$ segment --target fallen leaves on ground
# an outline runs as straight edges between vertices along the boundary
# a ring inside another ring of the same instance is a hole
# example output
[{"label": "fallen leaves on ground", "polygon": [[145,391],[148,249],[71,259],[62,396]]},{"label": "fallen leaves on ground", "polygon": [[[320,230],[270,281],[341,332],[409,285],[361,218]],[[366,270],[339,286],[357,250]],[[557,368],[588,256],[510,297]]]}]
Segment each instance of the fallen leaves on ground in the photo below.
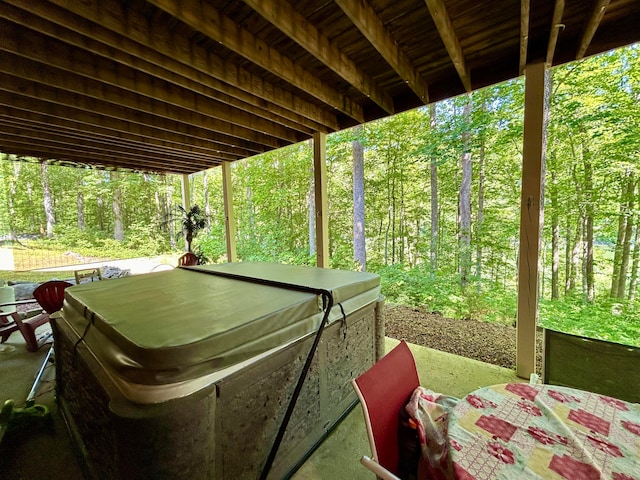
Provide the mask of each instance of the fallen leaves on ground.
[{"label": "fallen leaves on ground", "polygon": [[385,309],[385,320],[386,336],[398,339],[404,339],[408,342],[493,364],[508,368],[515,369],[516,351],[516,327],[500,325],[468,319],[462,320],[447,318],[438,313],[429,312],[419,308],[414,308],[403,305],[386,304]]}]

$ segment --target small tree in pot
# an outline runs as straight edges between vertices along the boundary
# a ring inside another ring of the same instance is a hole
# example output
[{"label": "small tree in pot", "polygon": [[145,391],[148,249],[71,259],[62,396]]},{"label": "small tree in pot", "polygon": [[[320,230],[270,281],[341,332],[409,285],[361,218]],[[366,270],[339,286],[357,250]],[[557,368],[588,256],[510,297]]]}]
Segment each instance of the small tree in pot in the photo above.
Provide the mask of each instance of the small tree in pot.
[{"label": "small tree in pot", "polygon": [[205,228],[206,224],[206,217],[198,205],[194,205],[187,210],[180,206],[178,207],[181,213],[181,228],[185,239],[188,253],[193,251],[191,247],[193,239],[197,236],[198,232]]}]

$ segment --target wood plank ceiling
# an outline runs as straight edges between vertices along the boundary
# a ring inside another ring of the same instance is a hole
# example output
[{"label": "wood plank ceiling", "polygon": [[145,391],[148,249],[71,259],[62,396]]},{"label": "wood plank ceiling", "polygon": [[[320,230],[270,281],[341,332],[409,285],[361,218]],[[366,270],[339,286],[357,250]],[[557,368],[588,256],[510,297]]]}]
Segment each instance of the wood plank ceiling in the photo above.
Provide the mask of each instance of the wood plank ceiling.
[{"label": "wood plank ceiling", "polygon": [[540,60],[556,65],[640,41],[640,2],[636,0],[561,0],[536,2],[507,0],[299,0],[290,3],[284,0],[1,0],[0,5],[0,152],[104,167],[160,172],[191,173],[309,139],[316,132],[329,133],[519,76],[527,62]]}]

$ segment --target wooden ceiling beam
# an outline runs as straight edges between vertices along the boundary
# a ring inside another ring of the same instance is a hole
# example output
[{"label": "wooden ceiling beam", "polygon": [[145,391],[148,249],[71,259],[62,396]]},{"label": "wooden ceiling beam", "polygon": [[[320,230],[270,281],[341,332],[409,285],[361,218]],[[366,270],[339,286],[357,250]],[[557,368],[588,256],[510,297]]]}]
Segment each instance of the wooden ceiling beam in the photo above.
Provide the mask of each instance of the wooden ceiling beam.
[{"label": "wooden ceiling beam", "polygon": [[89,134],[105,135],[137,142],[173,149],[178,151],[211,152],[217,155],[227,155],[231,158],[237,159],[246,158],[257,152],[238,147],[233,147],[213,141],[198,138],[184,134],[146,126],[124,120],[101,116],[93,112],[89,112],[73,108],[3,91],[0,88],[0,114],[6,116],[83,131]]},{"label": "wooden ceiling beam", "polygon": [[336,0],[336,2],[359,30],[387,62],[406,83],[424,104],[429,104],[428,86],[408,57],[385,27],[382,21],[366,0]]},{"label": "wooden ceiling beam", "polygon": [[529,31],[530,9],[530,0],[521,0],[520,32],[520,43],[519,66],[519,75],[523,75],[527,61],[528,47]]},{"label": "wooden ceiling beam", "polygon": [[69,137],[63,134],[41,130],[29,130],[0,121],[0,125],[3,130],[3,139],[8,142],[24,142],[31,145],[49,146],[52,151],[66,151],[80,154],[84,153],[88,156],[97,155],[104,157],[115,156],[128,159],[132,161],[150,162],[155,159],[160,159],[164,162],[170,162],[188,169],[195,164],[209,164],[217,160],[215,157],[202,157],[197,160],[193,159],[186,161],[184,157],[172,155],[167,153],[163,155],[132,148],[121,147],[114,151],[113,145],[106,145],[98,141],[85,139],[78,143],[77,138]]},{"label": "wooden ceiling beam", "polygon": [[187,165],[192,162],[202,162],[214,160],[220,157],[211,153],[205,154],[197,154],[185,151],[161,150],[142,144],[115,141],[110,137],[102,137],[88,134],[84,132],[73,131],[54,126],[38,124],[27,120],[8,118],[0,116],[0,123],[3,127],[3,133],[7,133],[15,137],[20,136],[24,138],[45,139],[50,139],[53,144],[58,143],[70,145],[78,144],[88,148],[98,149],[106,153],[117,148],[118,153],[123,153],[135,157],[154,157],[170,159],[175,162]]},{"label": "wooden ceiling beam", "polygon": [[[41,110],[44,103],[50,103],[50,109],[57,110],[65,106],[68,112],[73,113],[77,110],[81,112],[96,113],[103,115],[100,111],[102,106],[100,102],[82,97],[75,97],[70,99],[69,94],[63,95],[64,99],[60,103],[56,102],[55,96],[61,93],[52,91],[40,85],[32,84],[25,84],[24,80],[19,83],[26,89],[22,91],[15,89],[15,85],[10,84],[4,74],[0,74],[0,97],[4,104],[15,105],[18,100],[17,97],[25,93],[23,103],[33,104],[33,109],[37,108]],[[184,128],[176,122],[163,121],[153,118],[144,118],[143,125],[150,131],[170,132],[172,127],[183,129],[177,134],[188,135],[187,130],[200,130],[196,128]],[[126,122],[126,111],[115,119]],[[249,152],[249,156],[259,153],[248,149],[244,146],[245,150]],[[227,147],[221,146],[216,150],[225,151]],[[107,125],[112,121],[111,116],[107,118]],[[69,107],[69,103],[75,103],[74,107]],[[201,135],[199,140],[204,140]],[[10,77],[9,82],[14,81]],[[202,132],[190,132],[198,134]],[[0,108],[0,113],[4,110]],[[138,117],[141,115],[133,115]]]},{"label": "wooden ceiling beam", "polygon": [[[21,7],[0,4],[0,15],[14,22],[93,53],[167,81],[204,96],[215,99],[228,105],[286,127],[309,134],[315,131],[328,131],[328,127],[320,123],[235,87],[228,85],[220,80],[154,51],[116,33],[82,19],[47,2],[30,3],[26,0],[9,0]],[[25,2],[30,11],[23,10]],[[150,59],[157,60],[153,64]],[[144,54],[148,59],[142,59]]]},{"label": "wooden ceiling beam", "polygon": [[147,18],[132,7],[128,7],[116,0],[103,0],[99,2],[88,4],[74,0],[54,0],[34,3],[29,0],[6,0],[22,9],[33,12],[46,19],[103,43],[115,51],[121,51],[147,62],[251,104],[312,128],[323,126],[333,131],[340,128],[335,113],[321,108],[292,94],[232,63],[227,61],[182,37],[175,35],[168,26]]},{"label": "wooden ceiling beam", "polygon": [[469,70],[459,40],[445,6],[443,0],[425,0],[427,6],[440,36],[453,63],[464,87],[468,93],[472,90]]},{"label": "wooden ceiling beam", "polygon": [[611,0],[597,0],[590,14],[584,31],[579,44],[576,56],[577,60],[583,58],[598,28],[606,10]]},{"label": "wooden ceiling beam", "polygon": [[[191,112],[194,124],[203,126],[208,125],[223,133],[249,138],[250,134],[245,130],[250,130],[281,139],[289,143],[296,143],[299,139],[296,132],[220,102],[183,89],[165,81],[156,79],[127,67],[77,48],[67,46],[56,40],[41,35],[35,31],[31,34],[28,42],[21,41],[18,33],[20,28],[14,24],[0,19],[0,30],[10,34],[0,45],[0,51],[7,52],[47,66],[48,71],[53,67],[69,72],[62,85],[52,85],[63,89],[66,83],[71,87],[79,81],[78,77],[88,78],[88,83],[99,84],[103,83],[112,87],[103,89],[107,101],[112,91],[121,90],[137,96],[142,96],[153,102],[154,110],[159,111],[162,103],[167,104],[167,109],[174,107]],[[240,129],[237,134],[233,134],[234,127],[227,128],[232,125]],[[176,110],[175,114],[184,117],[184,113]],[[124,93],[115,97],[127,95]]]},{"label": "wooden ceiling beam", "polygon": [[239,25],[232,19],[222,14],[210,4],[201,0],[184,0],[178,3],[173,0],[147,0],[152,4],[201,33],[216,41],[300,90],[309,94],[329,106],[347,115],[360,123],[364,123],[365,119],[362,107],[330,86],[320,81],[317,76],[300,66],[265,42],[257,38],[250,32]]},{"label": "wooden ceiling beam", "polygon": [[[105,116],[129,120],[134,119],[139,123],[186,133],[204,139],[210,139],[232,146],[238,145],[248,149],[260,149],[259,145],[265,145],[275,149],[288,144],[275,138],[219,121],[207,119],[192,112],[174,108],[160,102],[156,102],[146,97],[130,93],[89,79],[77,77],[50,67],[23,59],[17,59],[0,51],[0,72],[4,72],[0,88],[22,94],[22,88],[36,98],[89,111],[93,110]],[[4,84],[4,78],[8,72],[18,76]]]},{"label": "wooden ceiling beam", "polygon": [[243,0],[247,4],[280,30],[351,85],[368,97],[389,114],[394,114],[393,100],[390,95],[384,91],[348,57],[336,46],[334,42],[322,34],[316,27],[293,8],[289,2],[282,0]]},{"label": "wooden ceiling beam", "polygon": [[3,138],[0,150],[7,154],[22,155],[46,159],[52,159],[64,161],[76,162],[87,165],[97,165],[105,167],[113,166],[135,170],[150,171],[159,171],[177,173],[193,173],[216,166],[218,164],[208,164],[190,165],[186,167],[182,164],[175,164],[155,157],[142,160],[128,158],[110,152],[108,155],[79,151],[73,148],[52,148],[50,144],[45,144],[41,142],[37,142],[6,139]]},{"label": "wooden ceiling beam", "polygon": [[565,4],[565,0],[555,0],[549,39],[545,61],[547,66],[553,66],[553,59],[559,33],[564,27],[562,20]]}]

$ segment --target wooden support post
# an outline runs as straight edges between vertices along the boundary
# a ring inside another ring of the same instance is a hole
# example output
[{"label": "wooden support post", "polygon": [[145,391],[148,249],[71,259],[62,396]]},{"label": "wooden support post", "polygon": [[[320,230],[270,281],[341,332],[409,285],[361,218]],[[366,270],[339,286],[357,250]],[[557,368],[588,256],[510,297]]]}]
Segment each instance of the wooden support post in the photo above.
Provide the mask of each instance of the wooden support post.
[{"label": "wooden support post", "polygon": [[538,265],[542,207],[541,203],[542,191],[544,129],[544,94],[546,65],[543,61],[525,66],[525,100],[521,204],[518,287],[517,340],[516,372],[519,377],[527,378],[535,372],[536,358],[536,329],[538,305]]},{"label": "wooden support post", "polygon": [[225,215],[225,228],[227,252],[227,259],[229,262],[233,262],[237,261],[236,242],[236,235],[235,220],[233,208],[232,186],[231,175],[231,162],[222,162],[223,184],[223,191]]},{"label": "wooden support post", "polygon": [[191,197],[190,193],[189,176],[188,174],[183,174],[181,177],[182,204],[182,205],[186,212],[191,208],[191,203],[190,199]]},{"label": "wooden support post", "polygon": [[[191,199],[189,179],[189,174],[182,174],[181,179],[182,206],[185,211],[188,211],[191,207]],[[185,237],[185,251],[188,251],[188,245]]]},{"label": "wooden support post", "polygon": [[316,243],[317,267],[328,268],[329,264],[329,250],[328,217],[327,185],[326,168],[326,134],[320,132],[316,132],[313,137],[314,155],[315,205],[316,213]]}]

